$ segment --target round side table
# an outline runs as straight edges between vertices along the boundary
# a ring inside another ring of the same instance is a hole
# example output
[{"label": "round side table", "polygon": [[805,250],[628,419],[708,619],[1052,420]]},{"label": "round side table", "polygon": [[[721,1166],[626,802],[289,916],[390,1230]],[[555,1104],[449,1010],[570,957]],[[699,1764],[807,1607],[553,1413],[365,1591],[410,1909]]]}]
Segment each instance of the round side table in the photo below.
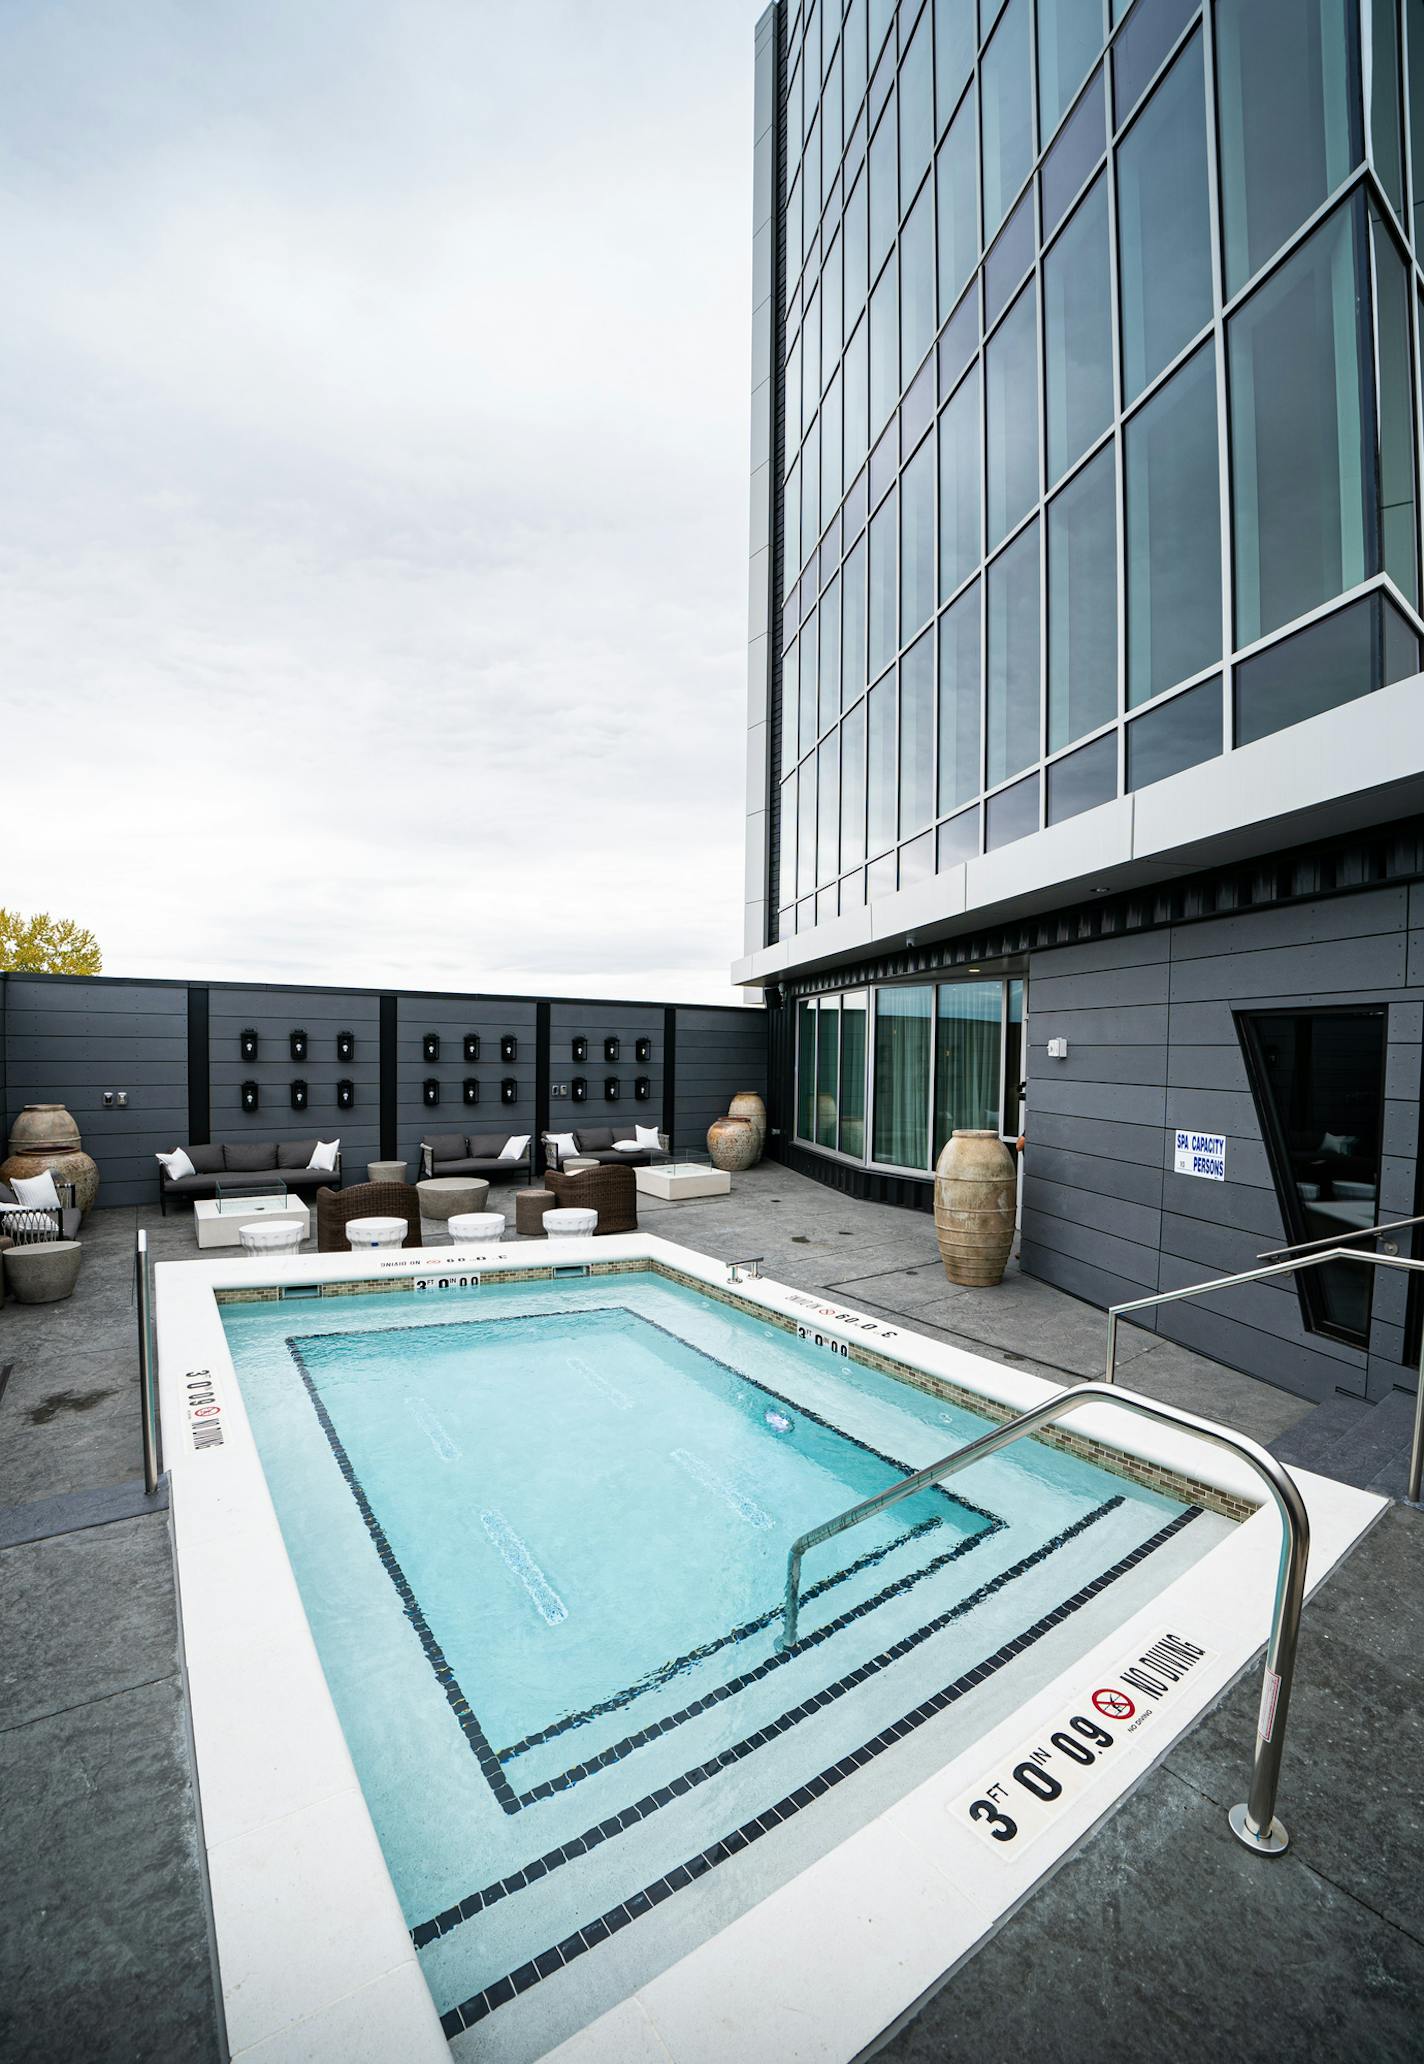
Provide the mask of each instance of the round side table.
[{"label": "round side table", "polygon": [[454,1213],[448,1221],[449,1234],[453,1240],[476,1242],[497,1241],[503,1238],[506,1220],[504,1214],[495,1212]]},{"label": "round side table", "polygon": [[526,1188],[515,1192],[515,1231],[522,1237],[541,1237],[544,1232],[544,1219],[547,1212],[556,1207],[557,1200],[553,1192],[542,1188]]},{"label": "round side table", "polygon": [[259,1221],[239,1227],[239,1241],[244,1252],[250,1254],[298,1253],[303,1242],[304,1230],[300,1222],[292,1220],[277,1220],[266,1222]]},{"label": "round side table", "polygon": [[602,1165],[596,1157],[576,1156],[565,1159],[560,1165],[560,1173],[573,1173],[583,1169],[594,1168]]},{"label": "round side table", "polygon": [[20,1242],[7,1249],[5,1259],[5,1278],[9,1291],[20,1303],[47,1303],[67,1298],[75,1287],[82,1258],[82,1247],[77,1241]]},{"label": "round side table", "polygon": [[409,1229],[405,1219],[378,1217],[354,1218],[346,1223],[345,1232],[349,1245],[353,1250],[371,1248],[397,1248],[401,1246]]},{"label": "round side table", "polygon": [[416,1184],[422,1218],[439,1223],[446,1222],[453,1215],[477,1213],[483,1211],[489,1192],[489,1182],[480,1178],[426,1178]]},{"label": "round side table", "polygon": [[404,1183],[407,1178],[407,1163],[403,1160],[375,1160],[367,1163],[367,1172],[368,1180],[373,1183],[387,1182]]},{"label": "round side table", "polygon": [[597,1211],[593,1209],[565,1207],[545,1212],[544,1217],[545,1234],[550,1238],[582,1238],[594,1234],[597,1226]]}]

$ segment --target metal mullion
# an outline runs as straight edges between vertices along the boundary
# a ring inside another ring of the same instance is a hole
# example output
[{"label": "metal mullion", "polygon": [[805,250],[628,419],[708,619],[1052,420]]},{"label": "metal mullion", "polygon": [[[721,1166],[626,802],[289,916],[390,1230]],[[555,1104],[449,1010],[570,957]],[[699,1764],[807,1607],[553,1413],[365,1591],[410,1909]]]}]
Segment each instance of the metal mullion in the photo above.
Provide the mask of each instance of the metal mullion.
[{"label": "metal mullion", "polygon": [[[1135,121],[1157,89],[1199,24],[1213,10],[1199,6],[1185,25],[1159,65],[1139,93],[1132,109],[1122,122],[1109,130],[1111,144],[1114,148]],[[1108,112],[1111,125],[1116,119],[1116,104],[1115,82],[1112,70],[1112,47],[1130,16],[1125,14],[1122,21],[1115,25],[1109,35],[1103,59],[1108,68],[1105,84],[1110,96]]]},{"label": "metal mullion", "polygon": [[[1115,797],[1126,795],[1127,629],[1127,545],[1124,410],[1124,373],[1121,330],[1121,301],[1118,170],[1117,150],[1110,145],[1106,153],[1107,206],[1109,249],[1109,286],[1113,401],[1114,479],[1117,668],[1116,691],[1116,764]],[[1111,81],[1109,61],[1106,55],[1102,59],[1106,120],[1111,125]],[[1027,1030],[1023,1032],[1025,1070],[1027,1065]],[[1104,0],[1105,10],[1110,14],[1109,0]]]},{"label": "metal mullion", "polygon": [[1420,635],[1424,637],[1424,615],[1403,596],[1387,572],[1382,568],[1352,587],[1316,606],[1311,610],[1242,647],[1233,656],[1237,664],[1254,657],[1263,650],[1281,643],[1357,601],[1377,592],[1384,592]]},{"label": "metal mullion", "polygon": [[[1304,220],[1261,267],[1229,297],[1224,296],[1224,276],[1222,314],[1228,323],[1243,304],[1282,268],[1330,214],[1345,203],[1360,185],[1368,186],[1376,196],[1382,196],[1382,191],[1370,165],[1363,159],[1332,192]],[[1209,164],[1212,156],[1214,139],[1209,139]],[[1393,222],[1393,210],[1386,205],[1386,213]]]},{"label": "metal mullion", "polygon": [[1220,207],[1220,172],[1218,152],[1214,11],[1207,8],[1203,18],[1203,76],[1206,99],[1206,164],[1209,192],[1208,216],[1212,288],[1212,338],[1216,379],[1221,600],[1221,750],[1224,756],[1234,747],[1234,549],[1235,539],[1232,453],[1227,378],[1224,254]]}]

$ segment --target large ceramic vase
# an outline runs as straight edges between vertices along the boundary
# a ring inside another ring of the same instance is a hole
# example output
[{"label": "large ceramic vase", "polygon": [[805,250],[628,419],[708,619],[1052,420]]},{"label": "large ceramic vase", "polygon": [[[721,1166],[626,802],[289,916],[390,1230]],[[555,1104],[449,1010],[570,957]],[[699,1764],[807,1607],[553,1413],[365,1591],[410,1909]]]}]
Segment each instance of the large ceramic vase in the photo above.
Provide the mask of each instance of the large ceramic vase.
[{"label": "large ceramic vase", "polygon": [[69,1181],[75,1184],[76,1202],[82,1216],[86,1216],[96,1200],[100,1179],[99,1169],[93,1159],[82,1150],[82,1138],[74,1119],[62,1103],[25,1105],[9,1133],[9,1156],[0,1167],[0,1179],[29,1178],[50,1170],[57,1186]]},{"label": "large ceramic vase", "polygon": [[756,1136],[756,1162],[764,1155],[767,1130],[767,1117],[766,1106],[760,1094],[753,1092],[738,1092],[731,1100],[728,1109],[729,1117],[745,1119],[751,1125]]},{"label": "large ceramic vase", "polygon": [[707,1141],[712,1162],[717,1169],[731,1173],[741,1172],[754,1165],[758,1154],[757,1138],[751,1123],[745,1118],[723,1116],[715,1120],[708,1130]]},{"label": "large ceramic vase", "polygon": [[1016,1167],[1006,1144],[991,1130],[955,1130],[941,1152],[935,1172],[935,1225],[941,1257],[948,1280],[961,1287],[990,1287],[1001,1281],[1015,1231]]}]

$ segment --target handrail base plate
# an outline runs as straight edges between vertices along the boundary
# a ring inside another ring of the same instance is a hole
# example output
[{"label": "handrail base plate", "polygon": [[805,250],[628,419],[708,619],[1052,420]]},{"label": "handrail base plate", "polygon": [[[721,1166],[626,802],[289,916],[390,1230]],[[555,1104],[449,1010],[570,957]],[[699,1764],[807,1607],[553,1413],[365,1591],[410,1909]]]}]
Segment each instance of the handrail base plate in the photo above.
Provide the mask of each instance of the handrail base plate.
[{"label": "handrail base plate", "polygon": [[1243,1844],[1255,1853],[1274,1856],[1284,1853],[1289,1845],[1289,1835],[1279,1819],[1273,1818],[1268,1829],[1254,1833],[1249,1826],[1247,1805],[1243,1802],[1230,1809],[1228,1817],[1232,1832]]}]

